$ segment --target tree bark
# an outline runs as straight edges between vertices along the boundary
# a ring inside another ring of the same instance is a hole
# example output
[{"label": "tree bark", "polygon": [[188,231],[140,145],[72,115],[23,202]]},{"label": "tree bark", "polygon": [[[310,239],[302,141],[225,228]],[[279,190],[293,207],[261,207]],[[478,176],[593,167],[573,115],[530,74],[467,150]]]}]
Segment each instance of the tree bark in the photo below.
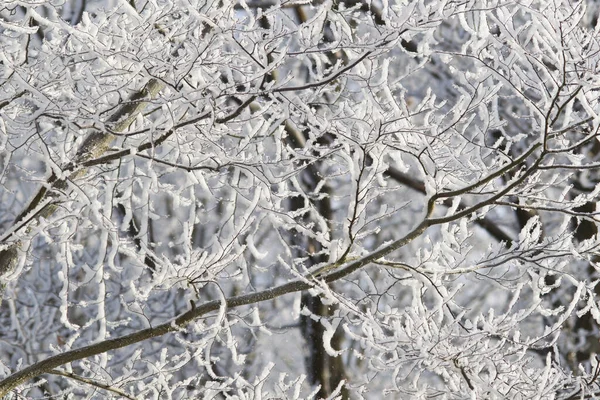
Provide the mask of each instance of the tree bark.
[{"label": "tree bark", "polygon": [[[107,125],[112,131],[94,131],[87,137],[78,149],[74,162],[70,163],[63,167],[63,172],[70,173],[67,178],[58,177],[53,172],[47,181],[47,185],[43,186],[33,198],[28,205],[16,218],[13,224],[14,231],[24,228],[40,218],[48,218],[54,214],[58,208],[54,201],[60,192],[69,191],[68,181],[74,181],[86,174],[86,168],[78,168],[88,161],[101,156],[107,151],[116,137],[112,132],[119,133],[125,131],[142,111],[146,108],[149,101],[157,96],[165,85],[157,79],[151,78],[143,89],[133,95],[130,100],[120,106],[115,113],[111,115],[107,121]],[[1,304],[6,284],[10,275],[16,271],[19,263],[22,242],[18,239],[0,251],[0,304]]]}]

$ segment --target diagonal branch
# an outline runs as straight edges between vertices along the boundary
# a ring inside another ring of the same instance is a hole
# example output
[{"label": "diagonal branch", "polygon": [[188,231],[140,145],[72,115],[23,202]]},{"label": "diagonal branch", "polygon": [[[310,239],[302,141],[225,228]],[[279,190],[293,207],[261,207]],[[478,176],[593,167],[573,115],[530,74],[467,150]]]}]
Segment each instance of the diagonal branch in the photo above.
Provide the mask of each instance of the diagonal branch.
[{"label": "diagonal branch", "polygon": [[[424,183],[403,173],[395,168],[391,167],[384,173],[388,176],[398,182],[426,196],[426,192]],[[488,232],[493,237],[500,242],[504,242],[508,248],[511,246],[514,240],[509,235],[499,228],[497,224],[488,218],[484,217],[475,221],[475,223]],[[458,207],[459,211],[466,209],[468,206],[461,201]],[[443,204],[451,207],[451,203],[450,199],[446,199]]]},{"label": "diagonal branch", "polygon": [[[29,204],[16,218],[13,224],[17,224],[23,220],[36,220],[40,218],[47,218],[54,214],[58,207],[54,202],[50,201],[44,206],[39,209],[40,204],[56,197],[59,192],[68,190],[67,180],[74,180],[84,175],[86,171],[85,169],[74,170],[67,179],[58,176],[53,172],[44,185],[33,198]],[[157,79],[150,79],[143,89],[133,95],[130,101],[120,106],[109,118],[107,122],[113,124],[113,131],[123,131],[127,129],[152,98],[155,98],[165,85]],[[75,165],[79,163],[85,165],[86,161],[100,156],[106,152],[116,136],[108,132],[100,131],[95,131],[86,138],[77,152]],[[4,278],[15,269],[19,258],[20,241],[16,241],[0,251],[0,278]],[[0,302],[2,298],[4,285],[3,282],[0,286]],[[66,167],[67,173],[73,167]]]},{"label": "diagonal branch", "polygon": [[[186,325],[210,312],[219,310],[223,305],[222,301],[216,300],[192,308],[175,319],[152,328],[148,328],[122,337],[107,340],[50,357],[11,375],[0,382],[0,397],[7,395],[14,388],[32,378],[51,371],[57,367],[72,362],[138,343],[156,337],[184,329]],[[362,267],[404,246],[416,238],[430,225],[426,218],[407,235],[383,248],[349,264],[344,268],[323,277],[324,281],[328,283],[341,279]],[[276,287],[245,295],[235,296],[225,300],[225,306],[230,309],[273,299],[291,293],[307,290],[315,285],[307,279],[298,279]]]},{"label": "diagonal branch", "polygon": [[[111,339],[50,357],[11,375],[0,382],[0,397],[26,381],[39,375],[50,371],[58,366],[127,346],[172,332],[184,329],[186,325],[210,312],[217,311],[222,307],[233,308],[258,303],[276,298],[287,294],[309,289],[315,285],[310,279],[314,276],[310,273],[305,277],[294,280],[285,284],[258,292],[232,297],[223,301],[217,300],[208,302],[198,307],[194,307],[173,320],[155,327],[142,330],[119,338]],[[429,200],[426,214],[420,223],[403,237],[359,259],[340,265],[332,264],[330,268],[326,266],[320,270],[329,272],[319,277],[324,283],[331,283],[347,276],[365,266],[382,258],[403,247],[421,235],[428,228],[434,225],[450,222],[471,214],[480,208],[497,200],[518,185],[524,182],[526,178],[532,174],[543,160],[543,155],[522,175],[496,195],[482,202],[467,208],[462,211],[450,216],[441,218],[431,218],[433,211],[433,204]]]}]

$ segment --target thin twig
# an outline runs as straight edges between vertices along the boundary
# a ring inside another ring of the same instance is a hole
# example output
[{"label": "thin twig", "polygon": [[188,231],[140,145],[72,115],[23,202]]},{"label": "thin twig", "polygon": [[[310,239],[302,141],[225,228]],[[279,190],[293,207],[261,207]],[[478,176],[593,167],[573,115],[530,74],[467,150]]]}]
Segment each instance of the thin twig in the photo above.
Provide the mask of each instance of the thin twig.
[{"label": "thin twig", "polygon": [[57,375],[73,379],[86,384],[97,387],[101,389],[115,393],[121,396],[131,400],[136,400],[136,398],[119,389],[103,383],[87,378],[76,375],[72,373],[54,369],[47,372],[50,374]]}]

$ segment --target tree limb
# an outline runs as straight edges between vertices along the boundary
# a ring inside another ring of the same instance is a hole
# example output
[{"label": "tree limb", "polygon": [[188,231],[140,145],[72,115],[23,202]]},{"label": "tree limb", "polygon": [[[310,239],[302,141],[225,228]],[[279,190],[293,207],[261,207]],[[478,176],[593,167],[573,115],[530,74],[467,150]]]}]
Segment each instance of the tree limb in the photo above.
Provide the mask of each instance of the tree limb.
[{"label": "tree limb", "polygon": [[[139,114],[147,105],[149,100],[156,97],[165,85],[159,80],[151,78],[143,89],[136,93],[126,104],[122,104],[109,118],[107,122],[114,125],[113,131],[123,131],[127,129]],[[84,175],[86,171],[85,169],[74,170],[67,179],[58,176],[54,173],[49,177],[46,183],[33,198],[27,207],[16,217],[14,224],[17,224],[36,209],[45,199],[56,197],[58,192],[68,190],[67,180],[74,180]],[[75,162],[70,165],[82,164],[91,159],[97,158],[107,151],[116,136],[106,131],[95,131],[84,140],[77,153]],[[19,258],[19,253],[18,249],[21,244],[19,240],[0,251],[0,276],[2,280],[15,269]],[[49,218],[59,208],[52,202],[46,205],[29,219]],[[3,296],[5,282],[0,282],[0,303]],[[67,166],[64,171],[69,171],[72,167]]]}]

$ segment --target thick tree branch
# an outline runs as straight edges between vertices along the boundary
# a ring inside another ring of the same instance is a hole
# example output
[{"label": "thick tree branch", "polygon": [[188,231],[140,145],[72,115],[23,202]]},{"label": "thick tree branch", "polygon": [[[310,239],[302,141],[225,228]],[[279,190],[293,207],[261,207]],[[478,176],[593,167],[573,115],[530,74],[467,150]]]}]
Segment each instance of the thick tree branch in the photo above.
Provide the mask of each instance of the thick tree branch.
[{"label": "thick tree branch", "polygon": [[[211,312],[219,310],[223,305],[221,301],[214,300],[193,308],[171,321],[152,328],[145,329],[125,336],[108,340],[53,356],[32,365],[0,381],[0,397],[6,395],[14,388],[30,379],[48,372],[64,364],[72,362],[131,345],[156,337],[184,329],[187,324]],[[323,276],[322,280],[327,283],[331,283],[348,275],[368,264],[406,245],[425,231],[430,224],[426,218],[406,236],[360,259],[350,263],[344,267],[327,275]],[[308,279],[299,279],[273,288],[258,292],[229,298],[225,302],[225,306],[229,309],[258,303],[273,299],[284,295],[309,289],[315,285]]]},{"label": "thick tree branch", "polygon": [[[165,85],[157,79],[150,79],[143,89],[132,96],[131,100],[119,107],[108,120],[108,124],[114,124],[113,131],[123,131],[127,129],[139,114],[147,105],[149,100],[156,97]],[[67,180],[58,177],[53,173],[48,179],[46,183],[38,192],[26,208],[15,219],[14,224],[17,224],[27,217],[31,219],[48,218],[56,211],[57,205],[51,202],[39,210],[35,211],[35,215],[30,215],[45,199],[55,197],[59,192],[68,190]],[[95,158],[107,151],[115,136],[108,132],[95,131],[86,138],[77,152],[76,163],[82,164],[87,160]],[[0,251],[0,279],[4,277],[16,268],[19,256],[18,248],[21,243],[17,241]],[[69,176],[68,180],[74,180],[85,174],[85,169],[80,169],[75,171]],[[0,302],[2,297],[4,284],[0,288]],[[67,167],[66,172],[71,168]]]},{"label": "thick tree branch", "polygon": [[[118,338],[112,339],[54,356],[30,366],[12,375],[0,382],[0,396],[6,395],[9,391],[31,378],[47,372],[61,365],[130,345],[171,332],[183,329],[188,323],[210,312],[218,310],[222,305],[222,301],[211,301],[200,306],[193,308],[170,322]],[[447,217],[431,219],[434,203],[430,199],[424,219],[407,235],[357,260],[341,265],[336,263],[319,269],[319,277],[326,283],[334,282],[387,255],[401,248],[419,236],[430,226],[451,222],[469,215],[488,204],[492,204],[520,184],[529,176],[536,171],[543,159],[543,152],[531,166],[517,179],[512,182],[493,196],[486,200]],[[306,279],[298,280],[256,293],[232,297],[225,301],[225,307],[232,308],[262,302],[291,293],[306,290],[313,286],[309,280],[317,274],[308,273]],[[540,147],[537,143],[526,154],[531,155],[534,149]],[[471,186],[478,187],[480,182],[477,182]],[[431,198],[439,198],[444,196],[435,195]]]}]

